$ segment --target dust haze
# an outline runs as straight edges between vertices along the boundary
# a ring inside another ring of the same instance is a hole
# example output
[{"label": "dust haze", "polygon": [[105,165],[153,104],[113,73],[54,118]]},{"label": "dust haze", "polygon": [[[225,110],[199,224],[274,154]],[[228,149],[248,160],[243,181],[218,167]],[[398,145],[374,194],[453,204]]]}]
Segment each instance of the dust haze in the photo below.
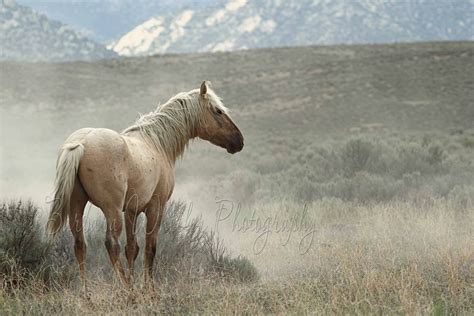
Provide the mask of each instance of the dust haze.
[{"label": "dust haze", "polygon": [[[474,158],[474,45],[471,41],[438,43],[282,48],[211,54],[170,55],[91,62],[49,63],[0,62],[1,143],[0,188],[2,201],[14,198],[31,199],[46,212],[53,188],[57,150],[69,134],[82,127],[105,127],[120,131],[131,125],[139,114],[151,111],[177,93],[197,88],[202,80],[209,80],[245,136],[245,147],[241,153],[232,155],[202,140],[193,140],[183,158],[177,162],[175,191],[172,198],[191,205],[191,217],[200,217],[209,230],[218,229],[219,236],[232,254],[246,256],[261,274],[263,283],[279,293],[279,284],[293,279],[301,290],[301,303],[307,298],[302,292],[316,290],[304,280],[315,280],[319,288],[316,297],[324,302],[329,295],[335,299],[322,307],[321,311],[344,312],[339,307],[359,299],[378,303],[393,298],[405,313],[425,311],[428,305],[437,305],[437,298],[448,300],[450,311],[468,311],[474,300],[468,289],[473,282]],[[228,211],[229,217],[219,219],[219,204],[221,200],[232,201],[236,208]],[[92,209],[88,221],[100,220],[100,210]],[[410,287],[399,280],[403,274],[415,280]],[[358,290],[361,286],[368,291],[369,299]]]}]

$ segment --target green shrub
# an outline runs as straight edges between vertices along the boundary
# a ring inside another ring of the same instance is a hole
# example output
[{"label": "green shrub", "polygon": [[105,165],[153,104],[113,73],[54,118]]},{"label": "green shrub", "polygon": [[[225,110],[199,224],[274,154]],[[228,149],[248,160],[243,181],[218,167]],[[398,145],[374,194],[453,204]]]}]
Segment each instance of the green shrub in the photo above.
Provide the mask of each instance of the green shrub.
[{"label": "green shrub", "polygon": [[428,149],[428,153],[427,160],[430,165],[440,165],[443,161],[445,157],[445,153],[441,146],[437,145],[431,145]]},{"label": "green shrub", "polygon": [[41,230],[36,220],[38,208],[29,201],[25,202],[21,201],[12,201],[2,203],[0,207],[0,273],[6,273],[11,270],[13,261],[17,268],[24,271],[37,271],[45,259],[45,256],[49,250],[48,244],[41,239]]},{"label": "green shrub", "polygon": [[460,139],[462,140],[460,141],[463,146],[467,148],[474,148],[474,136],[466,136]]},{"label": "green shrub", "polygon": [[371,142],[360,139],[351,139],[342,147],[341,154],[342,165],[346,176],[353,176],[357,172],[364,170],[368,164],[370,159],[377,159],[374,155],[374,147]]},{"label": "green shrub", "polygon": [[253,264],[245,257],[239,256],[234,258],[227,256],[223,255],[215,261],[215,266],[217,271],[222,275],[237,281],[244,282],[252,282],[258,280],[259,274],[257,270]]}]

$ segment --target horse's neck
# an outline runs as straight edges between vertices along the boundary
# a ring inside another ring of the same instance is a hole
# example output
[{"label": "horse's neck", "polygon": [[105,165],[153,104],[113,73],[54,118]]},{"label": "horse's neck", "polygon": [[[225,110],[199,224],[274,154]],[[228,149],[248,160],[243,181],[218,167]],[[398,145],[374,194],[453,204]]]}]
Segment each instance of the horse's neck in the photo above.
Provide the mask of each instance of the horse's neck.
[{"label": "horse's neck", "polygon": [[[136,131],[147,143],[151,143],[156,150],[165,154],[172,164],[183,154],[189,142],[189,140],[197,136],[197,126],[200,113],[195,112],[187,113],[182,112],[184,106],[188,106],[188,110],[196,111],[195,104],[199,100],[190,100],[184,101],[180,99],[174,99],[167,104],[153,112],[143,116],[139,119],[136,125],[132,126],[124,131],[125,135]],[[191,102],[186,105],[181,102]]]},{"label": "horse's neck", "polygon": [[183,155],[189,143],[189,141],[197,136],[197,131],[189,129],[176,131],[173,120],[166,118],[162,123],[163,126],[159,126],[151,127],[149,137],[144,136],[143,133],[139,133],[142,138],[150,138],[156,150],[166,155],[171,164],[174,165],[177,159]]}]

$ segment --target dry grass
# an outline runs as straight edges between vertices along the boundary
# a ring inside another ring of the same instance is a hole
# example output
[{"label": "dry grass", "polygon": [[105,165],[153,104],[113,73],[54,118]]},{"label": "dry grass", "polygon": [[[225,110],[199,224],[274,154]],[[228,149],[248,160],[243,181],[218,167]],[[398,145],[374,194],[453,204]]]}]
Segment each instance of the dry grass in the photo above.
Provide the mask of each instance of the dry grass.
[{"label": "dry grass", "polygon": [[[430,200],[364,205],[333,199],[324,199],[309,206],[306,221],[315,225],[314,241],[309,251],[302,255],[298,253],[298,243],[306,233],[295,231],[286,248],[281,245],[285,233],[273,230],[263,251],[257,255],[251,251],[256,231],[239,232],[230,227],[231,223],[222,222],[221,234],[239,241],[239,247],[247,250],[246,256],[256,264],[263,276],[261,281],[253,283],[234,282],[221,278],[218,274],[189,279],[189,277],[166,279],[156,284],[155,291],[143,288],[139,279],[133,289],[124,288],[107,279],[92,280],[89,287],[90,299],[85,299],[77,286],[60,284],[46,288],[40,279],[31,281],[24,287],[9,291],[3,288],[0,294],[2,313],[70,313],[74,314],[93,313],[101,314],[126,313],[313,313],[406,313],[410,314],[429,313],[441,313],[470,314],[474,312],[474,250],[473,235],[474,211],[471,206],[463,207],[454,206],[449,200]],[[283,202],[259,207],[258,217],[262,219],[277,215],[282,222],[303,209],[303,205]],[[241,212],[240,220],[250,212]]]},{"label": "dry grass", "polygon": [[[177,166],[177,196],[194,203],[193,215],[200,212],[208,225],[215,223],[214,197],[228,198],[245,203],[239,218],[250,217],[254,208],[259,218],[287,221],[294,215],[302,215],[304,202],[309,201],[306,224],[314,224],[314,239],[309,250],[301,255],[300,241],[307,234],[299,229],[285,245],[287,233],[271,231],[262,253],[254,254],[255,242],[263,228],[236,229],[230,219],[221,223],[219,231],[226,247],[250,260],[217,261],[203,254],[202,248],[181,247],[181,241],[208,240],[199,228],[182,238],[161,238],[162,255],[156,268],[161,274],[157,277],[155,293],[143,288],[139,279],[133,291],[114,284],[103,242],[103,226],[99,238],[87,234],[91,299],[84,298],[78,286],[77,271],[72,254],[72,240],[63,239],[55,261],[47,260],[35,271],[27,274],[11,257],[16,248],[17,260],[27,263],[42,259],[41,246],[33,258],[25,256],[32,249],[1,239],[6,231],[35,240],[38,235],[15,230],[10,218],[4,218],[0,233],[0,258],[7,268],[0,273],[0,314],[230,313],[407,314],[474,314],[474,189],[472,109],[466,106],[472,99],[472,63],[465,62],[473,55],[473,43],[427,43],[381,46],[313,47],[239,52],[223,55],[162,56],[106,62],[55,65],[1,63],[0,68],[11,79],[2,83],[4,130],[23,130],[1,138],[5,156],[0,183],[5,196],[26,195],[43,202],[53,180],[56,148],[72,130],[85,126],[104,126],[118,130],[130,125],[137,112],[148,112],[153,104],[178,92],[188,90],[201,81],[203,69],[234,112],[233,116],[246,136],[246,149],[237,156],[223,156],[223,151],[198,141]],[[261,276],[260,281],[246,282],[221,276],[229,264],[237,271],[252,271],[249,266],[255,265]],[[433,57],[442,54],[450,57],[440,61]],[[213,268],[204,272],[201,263]],[[186,75],[182,76],[184,60]]]}]

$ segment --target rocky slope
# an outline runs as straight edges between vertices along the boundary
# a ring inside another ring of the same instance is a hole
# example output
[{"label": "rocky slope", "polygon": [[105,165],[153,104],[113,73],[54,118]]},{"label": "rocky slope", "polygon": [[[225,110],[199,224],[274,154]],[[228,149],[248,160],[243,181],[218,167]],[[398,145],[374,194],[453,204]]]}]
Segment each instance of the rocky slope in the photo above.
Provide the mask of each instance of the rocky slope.
[{"label": "rocky slope", "polygon": [[102,45],[95,42],[77,33],[67,26],[59,22],[49,19],[44,15],[37,12],[30,8],[20,5],[13,1],[9,0],[0,0],[0,60],[8,59],[13,60],[42,61],[85,60],[104,58],[116,56],[114,52],[107,49]]}]

